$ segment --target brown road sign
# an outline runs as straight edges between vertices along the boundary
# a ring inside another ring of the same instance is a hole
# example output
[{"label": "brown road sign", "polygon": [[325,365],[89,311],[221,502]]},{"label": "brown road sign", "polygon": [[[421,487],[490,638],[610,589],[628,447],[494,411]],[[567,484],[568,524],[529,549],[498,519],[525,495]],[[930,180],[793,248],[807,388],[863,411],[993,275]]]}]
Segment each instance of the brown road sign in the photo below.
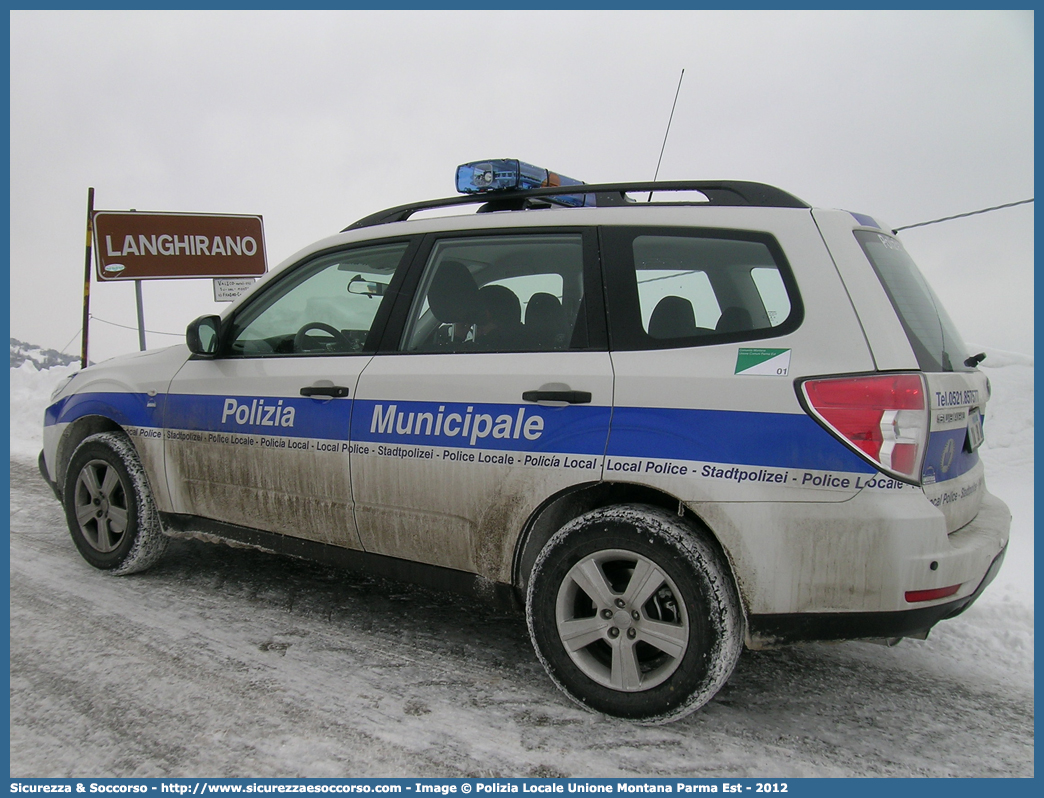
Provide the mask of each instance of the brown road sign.
[{"label": "brown road sign", "polygon": [[267,269],[262,220],[261,216],[97,211],[94,215],[94,237],[98,280],[104,281],[182,278],[237,277],[263,275]]}]

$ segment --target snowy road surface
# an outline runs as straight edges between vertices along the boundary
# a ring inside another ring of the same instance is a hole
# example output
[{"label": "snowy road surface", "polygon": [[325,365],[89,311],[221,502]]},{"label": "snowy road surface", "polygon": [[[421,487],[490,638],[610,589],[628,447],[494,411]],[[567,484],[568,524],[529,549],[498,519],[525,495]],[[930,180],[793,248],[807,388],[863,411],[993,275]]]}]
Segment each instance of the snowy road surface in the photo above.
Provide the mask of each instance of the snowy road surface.
[{"label": "snowy road surface", "polygon": [[823,644],[744,654],[730,682],[704,710],[670,726],[640,727],[576,709],[545,677],[530,647],[523,618],[458,598],[263,553],[179,540],[162,562],[147,574],[114,578],[89,568],[73,548],[58,504],[27,458],[11,458],[11,775],[103,777],[624,776],[1033,776],[1033,609],[998,586],[963,616],[938,626],[928,641],[905,641],[892,649],[865,643]]}]

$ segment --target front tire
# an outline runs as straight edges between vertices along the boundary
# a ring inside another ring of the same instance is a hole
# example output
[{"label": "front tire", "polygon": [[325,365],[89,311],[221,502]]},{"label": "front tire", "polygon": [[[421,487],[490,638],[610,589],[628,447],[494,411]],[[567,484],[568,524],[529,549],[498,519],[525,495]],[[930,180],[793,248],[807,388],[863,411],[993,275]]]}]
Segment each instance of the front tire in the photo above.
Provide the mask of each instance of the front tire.
[{"label": "front tire", "polygon": [[663,509],[639,505],[625,505],[593,511],[574,520],[553,536],[535,561],[527,597],[527,619],[534,648],[552,680],[577,704],[610,715],[650,723],[675,720],[705,705],[729,679],[742,649],[743,623],[739,600],[730,572],[721,555],[700,533]]},{"label": "front tire", "polygon": [[121,433],[105,432],[87,437],[73,453],[65,479],[64,501],[68,526],[74,543],[85,560],[94,567],[118,575],[140,572],[152,566],[165,552],[168,539],[163,533],[146,475],[132,443]]}]

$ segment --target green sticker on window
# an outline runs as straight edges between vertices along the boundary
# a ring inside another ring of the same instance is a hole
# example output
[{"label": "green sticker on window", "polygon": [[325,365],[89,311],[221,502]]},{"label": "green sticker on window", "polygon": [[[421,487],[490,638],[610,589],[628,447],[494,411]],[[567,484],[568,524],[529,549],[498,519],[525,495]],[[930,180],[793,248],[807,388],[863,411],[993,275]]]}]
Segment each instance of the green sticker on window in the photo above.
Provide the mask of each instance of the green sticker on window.
[{"label": "green sticker on window", "polygon": [[739,348],[738,353],[735,374],[740,375],[786,376],[790,369],[791,349],[751,348]]}]

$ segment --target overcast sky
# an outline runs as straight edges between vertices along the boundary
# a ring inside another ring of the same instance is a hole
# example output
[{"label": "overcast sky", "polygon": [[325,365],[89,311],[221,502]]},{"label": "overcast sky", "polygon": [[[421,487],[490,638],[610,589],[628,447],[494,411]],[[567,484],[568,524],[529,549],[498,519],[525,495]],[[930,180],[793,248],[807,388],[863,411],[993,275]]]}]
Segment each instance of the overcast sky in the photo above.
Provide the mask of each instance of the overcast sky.
[{"label": "overcast sky", "polygon": [[[1032,12],[600,12],[129,12],[11,12],[11,336],[44,346],[79,353],[87,189],[93,185],[98,209],[261,214],[270,264],[378,209],[410,201],[452,195],[455,165],[486,157],[516,157],[589,182],[652,179],[681,69],[687,70],[659,174],[661,179],[744,179],[774,184],[817,206],[860,211],[896,227],[1033,197],[1034,44]],[[1033,353],[1033,204],[900,233],[969,343]],[[175,343],[191,318],[224,308],[214,303],[210,280],[145,282],[143,297],[149,349]],[[97,361],[138,347],[135,322],[134,289],[130,283],[92,288],[91,358]]]}]

